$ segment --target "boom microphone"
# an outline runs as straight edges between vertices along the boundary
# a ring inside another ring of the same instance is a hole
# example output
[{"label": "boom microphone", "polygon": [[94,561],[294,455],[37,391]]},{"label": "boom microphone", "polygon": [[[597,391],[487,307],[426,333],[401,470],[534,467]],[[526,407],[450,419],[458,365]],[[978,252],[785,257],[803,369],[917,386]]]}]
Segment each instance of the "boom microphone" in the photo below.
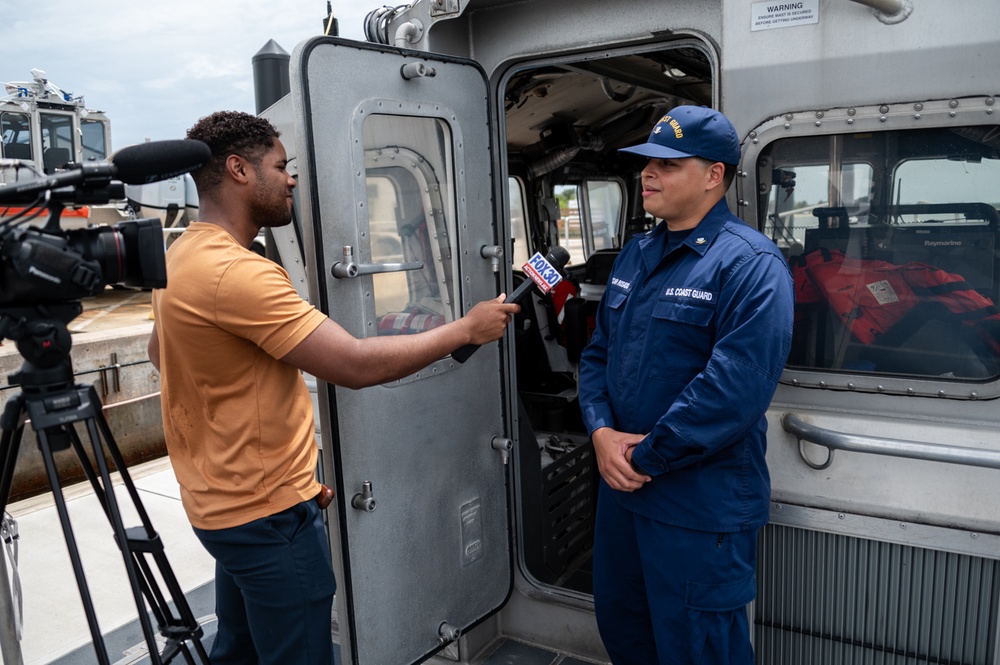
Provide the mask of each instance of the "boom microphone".
[{"label": "boom microphone", "polygon": [[[536,287],[545,295],[562,280],[561,272],[570,258],[569,252],[564,247],[556,245],[552,248],[545,258],[539,253],[534,254],[522,268],[528,277],[505,299],[504,303],[516,303],[520,305],[530,292]],[[480,346],[475,344],[468,344],[461,347],[452,353],[452,358],[463,364]]]},{"label": "boom microphone", "polygon": [[151,142],[133,145],[122,149],[112,156],[111,161],[117,171],[117,178],[126,184],[141,185],[168,179],[197,169],[205,165],[211,159],[211,151],[208,145],[200,141],[190,139]]},{"label": "boom microphone", "polygon": [[190,139],[151,142],[123,148],[112,157],[110,162],[88,162],[72,165],[64,171],[22,183],[15,182],[0,188],[0,203],[32,202],[42,193],[48,190],[77,187],[97,188],[108,187],[114,179],[130,184],[141,185],[168,179],[199,168],[208,162],[211,157],[211,150],[204,142]]}]

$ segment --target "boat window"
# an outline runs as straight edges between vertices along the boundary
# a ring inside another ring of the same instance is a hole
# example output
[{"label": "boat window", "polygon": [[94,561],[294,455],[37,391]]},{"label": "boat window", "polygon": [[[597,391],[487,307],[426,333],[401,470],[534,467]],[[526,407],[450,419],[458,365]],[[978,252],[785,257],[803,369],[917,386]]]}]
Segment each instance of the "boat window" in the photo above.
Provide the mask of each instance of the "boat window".
[{"label": "boat window", "polygon": [[1000,377],[1000,310],[997,306],[1000,277],[997,242],[1000,200],[1000,133],[993,127],[935,129],[780,139],[765,147],[757,161],[761,188],[758,211],[768,233],[790,260],[796,287],[795,327],[789,367],[944,379],[985,381]]},{"label": "boat window", "polygon": [[511,176],[508,181],[510,216],[510,224],[513,249],[511,262],[515,269],[519,269],[528,261],[530,248],[529,237],[527,229],[527,216],[524,204],[525,198],[521,181]]},{"label": "boat window", "polygon": [[59,114],[43,113],[40,116],[43,167],[45,174],[53,174],[54,170],[76,160],[73,139],[72,116]]},{"label": "boat window", "polygon": [[29,160],[33,159],[30,130],[30,120],[28,114],[4,112],[0,114],[0,135],[2,135],[2,157],[10,159],[16,159]]},{"label": "boat window", "polygon": [[560,184],[555,187],[555,197],[559,205],[560,215],[558,222],[558,243],[569,251],[570,256],[569,265],[582,265],[595,250],[616,248],[623,208],[623,185],[617,180],[596,180],[567,184]]},{"label": "boat window", "polygon": [[609,181],[591,180],[584,183],[587,194],[585,198],[589,205],[590,233],[591,245],[588,249],[588,257],[595,251],[617,248],[617,239],[619,235],[619,228],[623,210],[623,188],[621,183],[617,181]]},{"label": "boat window", "polygon": [[584,263],[586,259],[581,231],[579,203],[579,187],[573,183],[568,185],[559,185],[555,187],[555,196],[559,209],[557,243],[569,252],[569,257],[568,265],[575,265]]},{"label": "boat window", "polygon": [[[372,264],[404,264],[400,268],[419,263],[420,268],[394,270],[373,275],[373,292],[378,335],[414,334],[440,325],[460,316],[457,288],[458,270],[454,249],[456,218],[453,194],[455,190],[451,130],[441,119],[379,115],[366,118],[364,129],[369,244]],[[384,143],[385,136],[408,137],[407,146]]]},{"label": "boat window", "polygon": [[99,121],[83,119],[81,123],[82,147],[82,156],[84,161],[91,160],[103,160],[107,157],[105,124]]}]

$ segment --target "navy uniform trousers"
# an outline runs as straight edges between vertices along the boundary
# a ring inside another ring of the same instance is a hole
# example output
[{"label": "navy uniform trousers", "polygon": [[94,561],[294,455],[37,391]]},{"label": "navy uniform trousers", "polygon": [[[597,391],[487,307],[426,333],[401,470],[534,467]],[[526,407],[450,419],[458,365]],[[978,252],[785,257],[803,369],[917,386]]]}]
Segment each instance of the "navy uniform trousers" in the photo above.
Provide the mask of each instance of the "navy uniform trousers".
[{"label": "navy uniform trousers", "polygon": [[601,637],[614,665],[754,665],[746,605],[755,597],[756,530],[723,533],[694,531],[656,521],[622,508],[610,489],[602,481],[599,492],[593,564],[595,609]]},{"label": "navy uniform trousers", "polygon": [[193,529],[216,563],[216,613],[218,617],[218,630],[210,655],[211,665],[333,665],[331,617],[335,585],[328,542],[321,513],[315,501],[306,501],[273,515],[233,528],[214,530]]}]

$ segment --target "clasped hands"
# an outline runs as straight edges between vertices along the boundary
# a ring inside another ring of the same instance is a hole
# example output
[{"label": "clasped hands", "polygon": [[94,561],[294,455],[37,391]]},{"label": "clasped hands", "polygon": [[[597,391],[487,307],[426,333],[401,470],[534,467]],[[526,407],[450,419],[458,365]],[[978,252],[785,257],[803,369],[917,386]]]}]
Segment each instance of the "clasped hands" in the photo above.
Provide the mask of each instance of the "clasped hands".
[{"label": "clasped hands", "polygon": [[644,439],[646,435],[621,432],[608,427],[602,427],[594,431],[591,436],[593,442],[600,474],[611,488],[619,491],[632,492],[638,489],[651,480],[650,476],[636,472],[631,465],[632,450]]}]

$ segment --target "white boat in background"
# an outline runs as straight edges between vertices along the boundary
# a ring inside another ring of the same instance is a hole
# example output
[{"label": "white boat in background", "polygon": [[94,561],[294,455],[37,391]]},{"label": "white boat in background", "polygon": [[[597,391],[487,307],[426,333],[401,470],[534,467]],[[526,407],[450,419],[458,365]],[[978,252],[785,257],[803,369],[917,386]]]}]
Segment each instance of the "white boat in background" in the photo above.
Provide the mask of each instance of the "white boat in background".
[{"label": "white boat in background", "polygon": [[[47,79],[45,70],[31,69],[32,81],[8,81],[0,98],[0,186],[52,174],[68,165],[105,160],[111,156],[111,120],[103,111],[88,108],[83,96],[67,92]],[[185,227],[197,215],[198,199],[193,180],[188,173],[166,180],[144,185],[126,185],[110,192],[110,203],[67,206],[61,215],[63,228],[101,224],[112,224],[131,218],[159,218],[166,230]],[[0,208],[0,219],[13,217],[24,208]],[[44,209],[38,209],[35,224],[45,223]]]},{"label": "white boat in background", "polygon": [[[111,135],[110,118],[102,111],[88,108],[82,95],[74,95],[49,81],[44,70],[31,69],[32,81],[7,81],[0,99],[0,187],[53,174],[67,165],[106,160],[111,152]],[[84,203],[67,206],[61,215],[63,227],[82,227],[94,224],[113,224],[132,217],[121,192],[111,191],[111,203]],[[9,219],[26,211],[34,224],[41,225],[46,221],[45,208],[0,207],[0,219]]]}]

